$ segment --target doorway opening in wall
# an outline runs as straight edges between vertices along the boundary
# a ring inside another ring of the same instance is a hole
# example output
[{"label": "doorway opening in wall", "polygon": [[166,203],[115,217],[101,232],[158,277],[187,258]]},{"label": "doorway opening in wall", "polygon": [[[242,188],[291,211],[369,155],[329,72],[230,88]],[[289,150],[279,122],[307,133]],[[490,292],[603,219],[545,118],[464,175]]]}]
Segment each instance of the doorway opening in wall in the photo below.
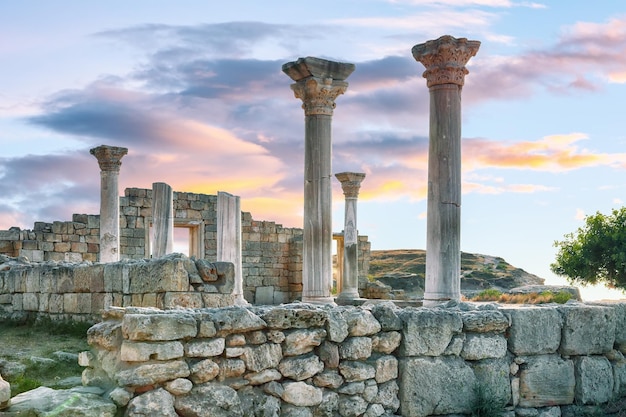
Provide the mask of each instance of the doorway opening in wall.
[{"label": "doorway opening in wall", "polygon": [[[203,259],[205,251],[204,248],[204,223],[200,220],[174,219],[173,251],[184,254],[190,257],[194,256],[199,259]],[[152,258],[152,241],[154,234],[153,225],[150,218],[149,227],[146,231],[146,251]]]}]

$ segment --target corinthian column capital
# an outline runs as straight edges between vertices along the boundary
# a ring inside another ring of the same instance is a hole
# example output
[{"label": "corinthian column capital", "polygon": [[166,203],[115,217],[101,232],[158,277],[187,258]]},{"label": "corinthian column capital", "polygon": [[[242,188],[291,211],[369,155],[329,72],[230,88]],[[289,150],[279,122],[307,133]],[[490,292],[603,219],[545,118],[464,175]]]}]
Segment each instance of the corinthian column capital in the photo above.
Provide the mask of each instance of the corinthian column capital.
[{"label": "corinthian column capital", "polygon": [[345,172],[335,174],[336,178],[340,181],[345,198],[358,198],[361,183],[366,175],[365,173]]},{"label": "corinthian column capital", "polygon": [[120,172],[121,160],[128,152],[127,148],[102,145],[95,148],[90,149],[90,153],[96,157],[101,171],[111,171]]},{"label": "corinthian column capital", "polygon": [[412,49],[413,56],[417,61],[422,63],[426,68],[423,77],[427,79],[427,85],[429,88],[441,84],[455,84],[463,87],[465,75],[469,73],[465,66],[469,59],[476,54],[480,46],[480,41],[467,40],[466,38],[456,38],[446,35],[435,40],[431,40],[424,43],[415,45]]},{"label": "corinthian column capital", "polygon": [[347,90],[348,84],[345,80],[355,69],[354,64],[335,62],[313,57],[305,57],[293,62],[289,62],[283,65],[282,70],[297,83],[290,85],[296,97],[303,101],[302,107],[305,111],[305,116],[316,115],[332,115],[336,105],[335,99]]}]

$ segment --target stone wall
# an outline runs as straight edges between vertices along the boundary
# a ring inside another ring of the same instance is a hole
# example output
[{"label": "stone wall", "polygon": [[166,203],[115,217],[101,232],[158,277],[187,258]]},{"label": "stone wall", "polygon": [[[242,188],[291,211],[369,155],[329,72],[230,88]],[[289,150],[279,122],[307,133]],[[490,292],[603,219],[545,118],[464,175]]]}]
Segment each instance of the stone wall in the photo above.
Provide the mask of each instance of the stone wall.
[{"label": "stone wall", "polygon": [[103,315],[104,320],[88,330],[88,340],[93,350],[80,354],[84,383],[109,388],[110,398],[130,416],[148,415],[157,408],[162,415],[233,416],[393,416],[469,415],[488,402],[491,412],[500,410],[503,417],[584,415],[598,406],[626,395],[626,304],[596,305],[572,303],[562,306],[526,307],[450,303],[446,308],[398,308],[388,302],[359,307],[329,307],[297,303],[274,307],[233,307],[218,309],[176,310],[165,311],[140,308],[112,308]]},{"label": "stone wall", "polygon": [[[242,212],[242,227],[243,287],[245,300],[257,304],[278,304],[300,299],[302,290],[302,229],[283,227],[275,222],[254,220],[250,213]],[[74,214],[71,221],[47,223],[37,222],[32,230],[22,230],[15,228],[0,231],[0,254],[16,257],[25,256],[32,262],[51,261],[79,263],[83,261],[98,262],[99,244],[99,215]],[[216,261],[217,245],[217,196],[182,192],[174,192],[174,226],[189,229],[190,243],[189,255],[212,261]],[[122,259],[149,259],[150,249],[150,228],[152,212],[152,189],[128,188],[120,199],[120,255]],[[366,277],[369,269],[369,258],[370,246],[366,236],[359,236],[359,275]]]},{"label": "stone wall", "polygon": [[219,262],[211,263],[202,259],[191,259],[181,254],[171,254],[154,260],[127,260],[113,263],[89,265],[83,264],[33,263],[0,255],[0,319],[21,319],[27,316],[94,322],[99,321],[103,309],[113,306],[124,307],[128,306],[153,307],[162,309],[181,308],[223,307],[234,304],[234,267],[233,263]]}]

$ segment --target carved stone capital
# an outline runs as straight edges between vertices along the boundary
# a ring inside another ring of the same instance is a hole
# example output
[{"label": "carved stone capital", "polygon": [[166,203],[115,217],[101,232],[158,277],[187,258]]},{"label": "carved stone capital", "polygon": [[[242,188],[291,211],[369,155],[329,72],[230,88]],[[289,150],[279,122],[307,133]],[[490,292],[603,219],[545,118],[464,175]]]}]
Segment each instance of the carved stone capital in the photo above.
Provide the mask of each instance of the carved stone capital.
[{"label": "carved stone capital", "polygon": [[97,159],[99,166],[102,171],[112,171],[119,172],[121,164],[121,160],[128,152],[127,148],[102,145],[95,148],[90,149],[90,154],[94,155]]},{"label": "carved stone capital", "polygon": [[302,107],[305,111],[305,115],[332,115],[336,104],[334,100],[346,91],[348,84],[345,80],[355,69],[354,64],[331,61],[313,57],[305,57],[293,62],[288,62],[282,66],[282,71],[297,83],[290,85],[296,97],[303,101]]},{"label": "carved stone capital", "polygon": [[335,81],[330,78],[321,79],[316,77],[310,77],[291,85],[291,87],[294,92],[296,98],[300,98],[303,102],[302,106],[306,116],[313,115],[328,115],[332,116],[334,108],[336,107],[335,99],[346,91],[348,83],[344,81]]},{"label": "carved stone capital", "polygon": [[412,49],[413,56],[417,61],[422,63],[426,68],[423,77],[427,79],[427,85],[429,88],[437,85],[446,84],[455,84],[463,87],[465,75],[469,73],[465,66],[469,59],[476,54],[480,46],[480,42],[445,35],[435,40],[431,40],[421,44],[415,45]]},{"label": "carved stone capital", "polygon": [[345,172],[341,173],[335,174],[336,178],[340,181],[345,198],[358,198],[361,183],[367,174],[364,173]]}]

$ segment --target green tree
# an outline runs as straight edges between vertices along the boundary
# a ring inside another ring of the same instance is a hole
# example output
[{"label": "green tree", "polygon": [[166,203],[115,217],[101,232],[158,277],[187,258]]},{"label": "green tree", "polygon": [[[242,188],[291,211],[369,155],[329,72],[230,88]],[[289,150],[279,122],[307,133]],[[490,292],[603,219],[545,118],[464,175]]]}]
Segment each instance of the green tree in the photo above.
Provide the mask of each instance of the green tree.
[{"label": "green tree", "polygon": [[553,244],[558,250],[555,262],[549,266],[554,273],[566,277],[570,283],[586,285],[602,282],[611,287],[626,289],[626,207],[619,209],[613,209],[612,214],[606,215],[598,212],[594,215],[586,216],[585,225],[577,229],[575,233],[566,234],[563,241],[557,241]]}]

